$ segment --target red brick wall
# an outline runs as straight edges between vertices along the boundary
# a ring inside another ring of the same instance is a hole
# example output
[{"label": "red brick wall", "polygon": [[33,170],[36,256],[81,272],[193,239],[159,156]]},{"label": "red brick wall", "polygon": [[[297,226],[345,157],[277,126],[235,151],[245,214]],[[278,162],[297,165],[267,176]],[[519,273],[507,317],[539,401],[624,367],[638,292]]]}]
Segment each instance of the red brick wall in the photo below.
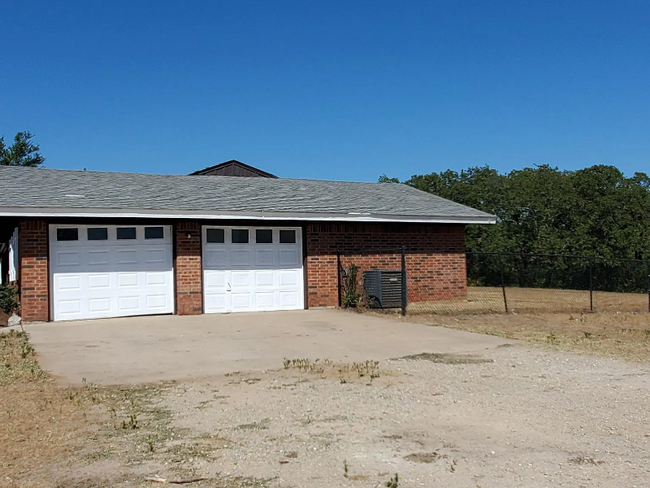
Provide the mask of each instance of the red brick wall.
[{"label": "red brick wall", "polygon": [[202,267],[201,248],[201,225],[197,222],[179,222],[175,224],[176,252],[175,270],[176,276],[176,298],[177,314],[182,315],[195,315],[203,313]]},{"label": "red brick wall", "polygon": [[360,266],[361,270],[370,269],[401,270],[401,253],[376,252],[380,250],[398,250],[405,246],[406,252],[408,302],[463,299],[467,294],[464,225],[359,223],[355,224],[309,224],[306,229],[308,292],[308,306],[313,307],[338,305],[337,249],[341,251],[341,263],[344,268],[353,263]]},{"label": "red brick wall", "polygon": [[49,303],[48,290],[49,286],[47,226],[46,222],[37,220],[20,221],[19,230],[19,238],[18,249],[20,261],[20,289],[21,314],[24,321],[47,321],[49,317]]}]

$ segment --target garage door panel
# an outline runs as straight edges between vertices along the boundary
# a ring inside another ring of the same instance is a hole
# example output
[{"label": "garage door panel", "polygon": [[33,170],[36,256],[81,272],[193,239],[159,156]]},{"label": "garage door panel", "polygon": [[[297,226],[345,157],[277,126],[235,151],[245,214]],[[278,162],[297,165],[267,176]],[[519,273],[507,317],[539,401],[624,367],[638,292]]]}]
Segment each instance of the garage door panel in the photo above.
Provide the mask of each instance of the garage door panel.
[{"label": "garage door panel", "polygon": [[136,287],[138,286],[138,273],[118,272],[117,275],[117,285],[119,288]]},{"label": "garage door panel", "polygon": [[266,271],[255,271],[255,287],[258,288],[268,288],[266,287],[272,288],[274,285],[274,279],[275,273],[271,270]]},{"label": "garage door panel", "polygon": [[116,263],[119,265],[137,265],[139,262],[138,257],[138,253],[136,249],[117,249],[117,258]]},{"label": "garage door panel", "polygon": [[231,293],[231,301],[232,311],[249,311],[253,308],[252,305],[252,295],[249,291],[249,293]]},{"label": "garage door panel", "polygon": [[251,250],[247,249],[232,249],[230,255],[230,264],[235,267],[240,266],[250,267],[251,263]]},{"label": "garage door panel", "polygon": [[294,291],[279,291],[279,301],[282,308],[296,308],[299,302],[298,297],[298,293]]},{"label": "garage door panel", "polygon": [[145,272],[145,286],[163,286],[167,284],[167,275],[163,272]]},{"label": "garage door panel", "polygon": [[86,260],[88,265],[92,266],[103,265],[109,265],[111,260],[110,259],[110,254],[108,250],[90,250],[87,254],[87,258]]},{"label": "garage door panel", "polygon": [[296,249],[280,249],[278,259],[280,267],[295,267],[300,266],[299,251]]},{"label": "garage door panel", "polygon": [[96,298],[90,299],[88,301],[89,312],[94,314],[106,312],[110,312],[111,308],[111,299],[107,298]]},{"label": "garage door panel", "polygon": [[87,226],[76,226],[79,230],[79,241],[57,241],[56,224],[50,227],[50,243],[52,296],[52,315],[54,320],[65,320],[151,314],[156,313],[172,313],[174,308],[173,281],[173,268],[171,248],[171,227],[164,226],[165,239],[145,240],[144,226],[136,226],[136,240],[116,240],[116,226],[107,226],[106,239],[87,241]]},{"label": "garage door panel", "polygon": [[81,289],[81,275],[68,275],[66,276],[62,276],[58,278],[57,283],[59,289],[69,291],[69,290],[76,291]]},{"label": "garage door panel", "polygon": [[154,265],[166,263],[167,262],[166,249],[145,249],[145,256],[144,261],[148,264],[154,264]]},{"label": "garage door panel", "polygon": [[274,267],[275,256],[276,252],[271,249],[261,249],[263,250],[258,249],[255,253],[255,263],[256,267]]},{"label": "garage door panel", "polygon": [[222,313],[228,311],[226,300],[225,288],[223,293],[214,293],[206,294],[204,298],[204,306],[207,313]]},{"label": "garage door panel", "polygon": [[140,309],[140,296],[125,296],[118,298],[118,309],[121,311],[132,311]]},{"label": "garage door panel", "polygon": [[226,269],[229,264],[229,260],[227,252],[225,249],[206,249],[204,252],[204,269]]},{"label": "garage door panel", "polygon": [[226,271],[210,271],[204,273],[205,277],[204,282],[207,288],[205,288],[210,290],[223,288],[223,292],[225,292],[226,284]]},{"label": "garage door panel", "polygon": [[168,305],[167,295],[148,295],[146,298],[147,308],[152,309],[165,309]]},{"label": "garage door panel", "polygon": [[60,310],[61,314],[79,314],[81,311],[81,302],[80,298],[75,300],[63,300],[59,302]]},{"label": "garage door panel", "polygon": [[255,292],[255,305],[258,310],[273,310],[275,302],[275,291],[271,291],[267,292]]},{"label": "garage door panel", "polygon": [[72,266],[79,267],[81,263],[79,253],[78,251],[70,251],[66,252],[62,251],[56,252],[55,261],[57,266],[65,266],[67,267]]},{"label": "garage door panel", "polygon": [[298,284],[299,276],[298,271],[290,270],[282,270],[278,272],[279,280],[279,287],[294,287]]},{"label": "garage door panel", "polygon": [[[301,228],[290,228],[294,233],[296,242],[278,242],[281,234],[277,228],[273,230],[271,239],[268,233],[258,233],[256,227],[248,227],[248,235],[253,237],[251,243],[232,243],[232,228],[220,226],[205,226],[203,230],[204,296],[205,313],[240,312],[262,310],[286,310],[303,308],[304,298],[302,260]],[[213,231],[210,235],[210,243],[208,239],[208,230]],[[268,230],[267,226],[258,228]]]},{"label": "garage door panel", "polygon": [[231,271],[231,285],[234,289],[235,287],[240,288],[240,287],[249,288],[252,286],[251,277],[252,279],[252,271]]},{"label": "garage door panel", "polygon": [[110,275],[108,273],[104,274],[87,274],[88,285],[87,285],[90,290],[99,289],[109,289],[111,285]]}]

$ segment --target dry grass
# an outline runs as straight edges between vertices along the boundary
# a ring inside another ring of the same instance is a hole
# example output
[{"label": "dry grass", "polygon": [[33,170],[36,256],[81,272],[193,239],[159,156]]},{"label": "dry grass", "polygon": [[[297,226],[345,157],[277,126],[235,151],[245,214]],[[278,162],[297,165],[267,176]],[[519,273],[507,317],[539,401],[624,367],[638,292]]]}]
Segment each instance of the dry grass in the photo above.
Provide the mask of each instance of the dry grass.
[{"label": "dry grass", "polygon": [[[541,313],[578,312],[590,310],[590,296],[588,291],[579,290],[546,289],[536,288],[505,288],[509,311],[517,313]],[[409,305],[408,313],[430,313],[447,314],[470,313],[497,313],[504,312],[503,289],[494,287],[468,287],[467,300],[457,301],[416,302]],[[647,312],[649,307],[648,300],[648,294],[633,293],[593,292],[593,299],[594,310],[600,312]]]},{"label": "dry grass", "polygon": [[543,314],[526,314],[458,315],[453,317],[442,315],[419,315],[408,317],[410,321],[487,334],[531,342],[553,348],[577,352],[584,352],[613,357],[619,357],[636,361],[650,361],[650,314],[618,313],[577,313],[571,314],[561,313],[555,314],[545,313]]},{"label": "dry grass", "polygon": [[[160,406],[161,393],[174,385],[164,383],[122,387],[100,387],[89,384],[79,387],[59,387],[39,366],[26,334],[12,331],[0,335],[0,487],[43,487],[68,488],[111,487],[127,483],[133,486],[150,485],[144,477],[160,473],[169,479],[190,478],[195,474],[187,464],[188,459],[204,458],[212,459],[219,445],[170,427],[170,411]],[[191,486],[217,486],[221,488],[266,487],[270,480],[235,477],[219,477],[195,483]]]},{"label": "dry grass", "polygon": [[5,486],[40,486],[31,474],[47,469],[54,459],[64,459],[79,446],[78,441],[87,424],[83,406],[79,403],[70,400],[66,390],[56,387],[35,361],[34,354],[25,334],[12,332],[8,334],[0,334],[0,395],[2,399],[2,407],[0,411],[0,471],[2,475],[0,482]]}]

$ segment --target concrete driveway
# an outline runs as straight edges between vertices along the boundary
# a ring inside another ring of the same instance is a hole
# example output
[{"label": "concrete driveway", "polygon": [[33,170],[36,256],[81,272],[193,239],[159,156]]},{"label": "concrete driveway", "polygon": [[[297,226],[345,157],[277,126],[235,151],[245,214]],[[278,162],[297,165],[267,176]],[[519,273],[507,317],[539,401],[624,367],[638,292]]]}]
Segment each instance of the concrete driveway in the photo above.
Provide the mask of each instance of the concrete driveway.
[{"label": "concrete driveway", "polygon": [[29,323],[26,329],[37,352],[41,366],[65,383],[80,383],[84,377],[89,382],[101,384],[119,384],[204,378],[236,371],[259,370],[282,368],[284,358],[328,359],[347,362],[386,359],[425,352],[442,353],[474,353],[511,342],[497,337],[411,323],[397,319],[358,314],[337,310],[305,310],[305,311],[202,315],[196,316],[155,316],[54,323]]}]

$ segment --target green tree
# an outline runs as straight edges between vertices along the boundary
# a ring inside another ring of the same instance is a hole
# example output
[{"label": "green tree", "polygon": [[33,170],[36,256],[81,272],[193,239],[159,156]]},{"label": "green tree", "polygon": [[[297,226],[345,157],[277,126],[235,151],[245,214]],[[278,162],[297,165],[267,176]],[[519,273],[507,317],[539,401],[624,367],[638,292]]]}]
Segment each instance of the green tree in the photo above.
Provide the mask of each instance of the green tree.
[{"label": "green tree", "polygon": [[389,177],[385,174],[383,174],[378,178],[378,182],[381,183],[400,183],[399,179],[397,178],[393,178]]},{"label": "green tree", "polygon": [[[548,165],[540,165],[503,174],[489,167],[471,167],[458,173],[450,170],[411,177],[405,184],[472,207],[496,215],[498,224],[489,226],[468,226],[466,236],[467,250],[471,252],[501,252],[547,254],[572,254],[607,258],[650,259],[650,177],[641,172],[627,179],[615,166],[598,165],[575,171],[561,171]],[[382,181],[396,181],[383,174]]]},{"label": "green tree", "polygon": [[32,142],[33,136],[29,131],[24,132],[18,132],[14,138],[13,144],[9,146],[5,145],[4,137],[0,137],[0,165],[11,166],[21,166],[36,167],[41,165],[46,159],[39,153],[40,149],[39,145]]}]

